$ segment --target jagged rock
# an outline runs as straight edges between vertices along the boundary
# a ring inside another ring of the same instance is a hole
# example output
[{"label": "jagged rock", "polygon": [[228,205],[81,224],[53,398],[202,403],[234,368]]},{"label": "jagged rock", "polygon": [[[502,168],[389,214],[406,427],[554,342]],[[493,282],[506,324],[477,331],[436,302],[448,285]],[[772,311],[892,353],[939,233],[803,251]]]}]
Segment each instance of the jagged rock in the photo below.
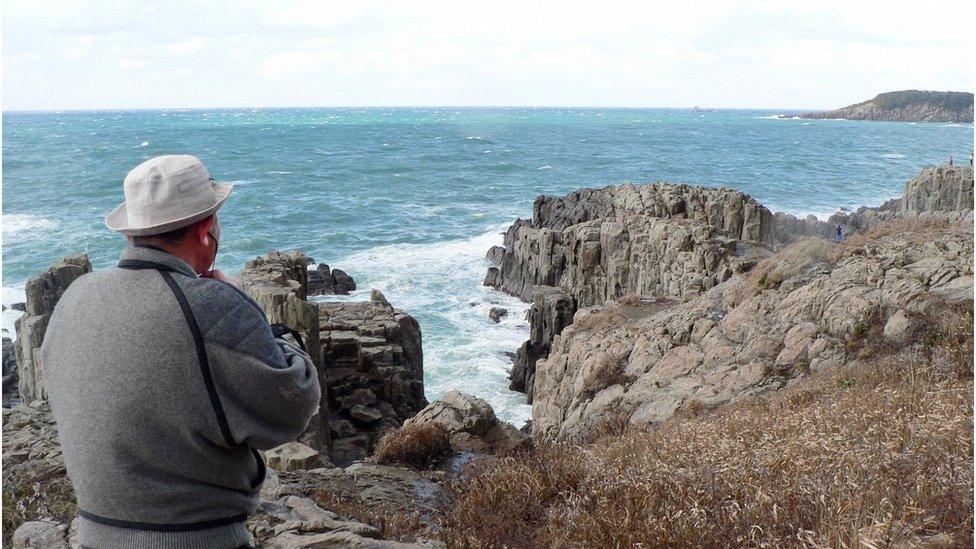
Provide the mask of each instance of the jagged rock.
[{"label": "jagged rock", "polygon": [[26,303],[22,302],[16,302],[18,303],[13,303],[10,308],[14,310],[18,310],[24,312],[26,312]]},{"label": "jagged rock", "polygon": [[[736,276],[740,276],[787,244],[810,235],[832,238],[838,225],[845,235],[873,229],[893,220],[942,220],[951,225],[972,225],[972,167],[942,167],[927,169],[906,185],[905,199],[889,201],[879,208],[865,208],[833,216],[825,223],[811,216],[801,220],[789,214],[773,214],[747,195],[727,189],[712,189],[660,183],[581,190],[560,198],[539,197],[535,202],[532,221],[517,220],[505,234],[504,247],[491,250],[488,257],[493,262],[484,283],[527,300],[534,298],[529,314],[532,337],[520,347],[512,372],[512,389],[526,391],[533,404],[538,362],[548,356],[555,337],[569,325],[576,308],[599,306],[631,295],[691,300]],[[931,291],[953,301],[962,299],[971,292],[972,280],[967,273],[938,261],[916,266],[927,280],[946,278],[931,286]],[[799,367],[809,350],[808,334],[796,332],[775,359],[778,368]],[[951,241],[944,259],[952,261],[966,246]],[[587,362],[590,377],[611,359],[604,357]],[[535,302],[539,299],[561,299],[558,313],[552,305]],[[646,306],[630,310],[646,315]],[[663,407],[658,415],[672,413],[669,407]],[[593,381],[587,378],[579,382],[586,387]],[[658,413],[646,409],[648,419]]]},{"label": "jagged rock", "polygon": [[374,288],[371,292],[371,301],[388,307],[392,307],[392,306],[382,292]]},{"label": "jagged rock", "polygon": [[26,314],[15,321],[16,336],[15,352],[18,369],[18,388],[20,398],[28,404],[36,399],[47,399],[43,379],[43,367],[40,350],[51,314],[59,300],[72,282],[93,270],[91,264],[86,254],[71,254],[49,267],[44,273],[28,280],[25,288],[26,298]]},{"label": "jagged rock", "polygon": [[316,269],[308,272],[308,295],[347,295],[356,289],[356,284],[351,276],[339,269],[330,269],[329,265],[323,263],[318,265]]},{"label": "jagged rock", "polygon": [[551,342],[565,327],[572,323],[572,319],[576,309],[576,303],[572,296],[560,288],[545,286],[536,286],[533,291],[532,305],[527,315],[531,327],[530,338],[518,349],[510,377],[511,381],[510,389],[527,393],[528,403],[532,403],[536,361],[548,356]]},{"label": "jagged rock", "polygon": [[4,408],[8,408],[19,400],[18,389],[18,371],[16,361],[16,355],[13,341],[7,337],[2,337],[2,385],[3,391],[2,402]]},{"label": "jagged rock", "polygon": [[14,531],[11,546],[15,548],[58,549],[68,549],[69,547],[66,537],[68,527],[63,524],[45,521],[30,521],[22,524]]},{"label": "jagged rock", "polygon": [[310,469],[330,465],[327,459],[314,449],[304,444],[297,442],[290,442],[266,451],[265,456],[268,466],[280,471],[293,471],[299,469]]},{"label": "jagged rock", "polygon": [[548,438],[578,439],[607,423],[647,424],[666,420],[692,398],[709,407],[785,386],[791,379],[848,360],[846,341],[862,332],[877,314],[902,310],[920,314],[946,297],[940,290],[955,285],[963,299],[972,299],[972,263],[973,243],[971,226],[948,226],[920,245],[915,234],[900,232],[879,237],[827,266],[816,264],[788,275],[778,286],[763,288],[747,276],[738,275],[687,302],[656,310],[639,306],[614,305],[579,310],[572,323],[555,339],[548,358],[537,361],[533,409],[533,433]]},{"label": "jagged rock", "polygon": [[374,445],[387,430],[397,427],[427,405],[423,385],[423,358],[420,326],[413,317],[392,307],[377,290],[378,298],[367,302],[332,302],[319,304],[320,324],[322,331],[322,347],[332,412],[332,431],[338,435],[334,442],[332,460],[342,467],[369,455]]},{"label": "jagged rock", "polygon": [[973,166],[937,166],[923,169],[920,175],[907,184],[899,205],[899,211],[906,212],[926,212],[972,210],[974,206],[973,181]]},{"label": "jagged rock", "polygon": [[446,428],[450,436],[453,452],[474,452],[479,453],[508,451],[525,442],[528,437],[513,426],[497,419],[491,406],[485,401],[477,397],[451,389],[441,399],[432,403],[412,418],[406,421],[404,425],[421,425],[437,423]]},{"label": "jagged rock", "polygon": [[492,307],[489,311],[489,317],[493,322],[498,323],[500,322],[502,317],[506,316],[508,314],[508,310],[504,308],[500,307]]}]

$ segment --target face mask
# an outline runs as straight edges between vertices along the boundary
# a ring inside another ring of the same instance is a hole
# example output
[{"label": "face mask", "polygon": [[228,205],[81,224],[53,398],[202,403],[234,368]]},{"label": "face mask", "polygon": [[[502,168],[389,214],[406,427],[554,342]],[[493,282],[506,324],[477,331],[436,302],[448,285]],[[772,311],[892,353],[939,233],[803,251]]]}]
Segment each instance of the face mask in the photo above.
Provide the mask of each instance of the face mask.
[{"label": "face mask", "polygon": [[213,223],[208,231],[209,236],[214,240],[214,254],[213,261],[210,267],[211,271],[214,268],[216,260],[218,250],[219,246],[220,234],[220,227],[219,220],[215,215]]}]

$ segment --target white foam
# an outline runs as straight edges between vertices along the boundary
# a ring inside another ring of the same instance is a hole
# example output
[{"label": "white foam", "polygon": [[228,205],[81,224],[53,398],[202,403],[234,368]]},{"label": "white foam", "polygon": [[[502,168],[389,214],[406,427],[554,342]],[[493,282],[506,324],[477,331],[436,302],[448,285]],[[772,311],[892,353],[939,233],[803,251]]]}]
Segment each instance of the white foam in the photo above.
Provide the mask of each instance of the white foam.
[{"label": "white foam", "polygon": [[293,173],[294,172],[288,171],[268,171],[267,174],[274,174],[289,175]]},{"label": "white foam", "polygon": [[148,141],[144,141],[139,145],[134,148],[145,148],[149,146],[149,142]]},{"label": "white foam", "polygon": [[544,170],[549,170],[553,169],[551,165],[545,165],[538,168],[536,169],[541,171]]},{"label": "white foam", "polygon": [[881,157],[891,159],[896,159],[905,158],[905,154],[895,153],[886,153],[881,155]]},{"label": "white foam", "polygon": [[15,240],[40,232],[50,232],[56,230],[59,226],[57,222],[53,220],[30,214],[4,214],[2,217],[2,229],[4,239]]},{"label": "white foam", "polygon": [[2,312],[2,335],[16,340],[16,335],[14,325],[16,320],[24,314],[24,312],[10,308],[15,303],[26,302],[26,295],[23,287],[2,287],[2,303],[5,308]]},{"label": "white foam", "polygon": [[[453,388],[484,398],[493,406],[498,416],[519,426],[530,417],[531,407],[525,403],[525,395],[509,390],[507,376],[512,362],[504,353],[514,351],[528,336],[528,324],[524,319],[529,304],[481,285],[487,265],[485,254],[492,245],[501,245],[503,225],[476,237],[429,244],[407,244],[380,246],[335,260],[334,264],[353,275],[359,288],[352,296],[326,299],[349,300],[366,299],[372,287],[381,290],[391,303],[417,317],[421,324],[424,350],[425,385],[428,398],[434,400]],[[504,307],[510,312],[496,325],[487,316],[492,306]]]}]

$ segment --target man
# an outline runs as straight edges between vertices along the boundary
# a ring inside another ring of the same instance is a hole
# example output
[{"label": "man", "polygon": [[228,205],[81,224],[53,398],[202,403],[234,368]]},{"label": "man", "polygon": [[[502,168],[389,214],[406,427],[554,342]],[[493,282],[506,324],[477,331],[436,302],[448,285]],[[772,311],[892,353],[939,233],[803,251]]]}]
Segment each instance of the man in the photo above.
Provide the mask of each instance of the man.
[{"label": "man", "polygon": [[261,309],[213,266],[220,233],[215,214],[230,195],[231,185],[214,182],[198,158],[184,155],[155,157],[134,168],[124,180],[125,201],[106,218],[106,226],[127,236],[132,246],[124,251],[118,268],[94,272],[75,281],[61,298],[51,318],[42,349],[47,391],[57,424],[68,474],[74,484],[80,516],[78,536],[84,548],[235,548],[251,542],[243,521],[256,507],[266,468],[257,449],[268,449],[296,438],[306,427],[321,397],[317,374],[307,354],[274,335]]}]

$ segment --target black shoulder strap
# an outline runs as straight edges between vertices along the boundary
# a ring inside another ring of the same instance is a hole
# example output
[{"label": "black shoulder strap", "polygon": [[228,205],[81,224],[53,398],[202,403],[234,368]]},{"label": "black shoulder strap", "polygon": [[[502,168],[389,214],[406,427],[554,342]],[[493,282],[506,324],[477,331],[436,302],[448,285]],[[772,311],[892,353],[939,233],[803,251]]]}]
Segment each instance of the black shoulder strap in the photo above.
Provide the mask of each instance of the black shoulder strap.
[{"label": "black shoulder strap", "polygon": [[122,269],[135,270],[144,270],[149,269],[161,271],[176,272],[181,272],[174,268],[157,262],[127,259],[119,262],[117,266]]},{"label": "black shoulder strap", "polygon": [[209,399],[217,419],[218,425],[226,444],[232,448],[238,445],[234,440],[229,427],[225,412],[215,386],[202,334],[185,294],[174,279],[171,273],[180,271],[159,263],[139,260],[123,260],[118,264],[119,268],[136,270],[153,269],[158,271],[175,297],[179,305],[194,341],[198,362]]}]

